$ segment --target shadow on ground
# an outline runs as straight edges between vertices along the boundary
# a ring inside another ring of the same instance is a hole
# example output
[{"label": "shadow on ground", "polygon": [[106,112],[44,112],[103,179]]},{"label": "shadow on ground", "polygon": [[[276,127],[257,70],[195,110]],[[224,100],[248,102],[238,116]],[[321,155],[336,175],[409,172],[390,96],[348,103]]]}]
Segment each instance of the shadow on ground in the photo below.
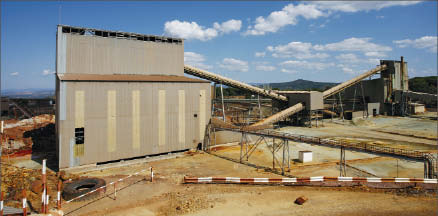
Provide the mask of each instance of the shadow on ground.
[{"label": "shadow on ground", "polygon": [[56,147],[55,128],[55,124],[51,123],[45,126],[35,129],[28,131],[26,131],[23,135],[24,138],[31,138],[33,143],[32,148],[32,154],[31,158],[32,160],[41,164],[43,159],[47,159],[47,167],[55,172],[58,171],[58,162],[56,158]]}]

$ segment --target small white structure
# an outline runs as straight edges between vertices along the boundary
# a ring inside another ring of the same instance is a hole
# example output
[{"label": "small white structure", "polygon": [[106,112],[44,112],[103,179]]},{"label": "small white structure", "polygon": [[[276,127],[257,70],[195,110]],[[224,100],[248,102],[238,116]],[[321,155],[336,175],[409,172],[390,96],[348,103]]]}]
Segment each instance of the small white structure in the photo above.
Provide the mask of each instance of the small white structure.
[{"label": "small white structure", "polygon": [[411,114],[415,114],[424,113],[426,111],[425,106],[424,104],[414,103],[412,103],[410,104],[411,108]]},{"label": "small white structure", "polygon": [[309,162],[313,162],[312,161],[313,154],[312,151],[299,151],[299,161],[303,163]]}]

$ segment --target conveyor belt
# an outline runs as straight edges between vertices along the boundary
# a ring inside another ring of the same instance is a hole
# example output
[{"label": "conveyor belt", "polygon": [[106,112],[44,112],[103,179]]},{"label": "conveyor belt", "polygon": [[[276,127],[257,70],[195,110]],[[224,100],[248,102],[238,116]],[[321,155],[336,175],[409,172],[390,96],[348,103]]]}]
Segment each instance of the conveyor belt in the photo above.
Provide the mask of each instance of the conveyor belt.
[{"label": "conveyor belt", "polygon": [[216,74],[187,65],[185,65],[184,68],[184,73],[189,74],[194,76],[212,81],[217,83],[221,83],[228,86],[246,90],[253,93],[266,97],[278,100],[287,102],[288,101],[287,97],[278,94],[271,91],[249,85],[241,82],[224,77]]},{"label": "conveyor belt", "polygon": [[304,109],[305,108],[302,103],[298,103],[293,106],[290,107],[264,119],[252,125],[249,126],[251,127],[255,127],[263,125],[272,124],[282,120]]},{"label": "conveyor belt", "polygon": [[342,83],[327,90],[323,92],[323,97],[324,99],[329,97],[349,87],[374,74],[381,71],[386,69],[388,67],[385,65],[380,65],[375,68],[364,73],[352,79]]}]

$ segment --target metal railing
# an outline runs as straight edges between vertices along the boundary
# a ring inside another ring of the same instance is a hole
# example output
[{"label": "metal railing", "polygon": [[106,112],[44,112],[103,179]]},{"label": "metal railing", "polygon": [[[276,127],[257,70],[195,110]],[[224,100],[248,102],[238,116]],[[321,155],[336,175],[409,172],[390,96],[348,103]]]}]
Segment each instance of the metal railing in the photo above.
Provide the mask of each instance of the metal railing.
[{"label": "metal railing", "polygon": [[294,134],[287,133],[264,129],[255,131],[253,130],[247,130],[244,128],[237,128],[227,127],[227,125],[216,125],[212,124],[212,128],[216,131],[224,130],[255,135],[275,138],[286,139],[293,141],[309,143],[326,146],[333,147],[341,147],[346,148],[352,150],[361,151],[369,153],[381,154],[393,156],[401,157],[413,160],[425,162],[425,176],[433,178],[438,176],[438,161],[436,157],[431,153],[399,148],[395,148],[381,145],[361,142],[349,141],[348,142],[336,140],[328,138],[324,138],[309,136]]}]

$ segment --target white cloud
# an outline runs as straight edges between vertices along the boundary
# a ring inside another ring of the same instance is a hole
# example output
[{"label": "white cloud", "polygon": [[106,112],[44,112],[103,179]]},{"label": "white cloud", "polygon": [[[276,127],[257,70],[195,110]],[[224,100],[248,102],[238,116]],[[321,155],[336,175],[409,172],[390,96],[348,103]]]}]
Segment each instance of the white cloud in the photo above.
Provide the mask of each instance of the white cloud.
[{"label": "white cloud", "polygon": [[378,16],[380,15],[376,16],[376,19],[384,19],[385,16],[382,15]]},{"label": "white cloud", "polygon": [[259,71],[272,71],[276,70],[276,67],[274,66],[269,65],[269,63],[267,62],[254,62],[255,66],[256,65],[255,69]]},{"label": "white cloud", "polygon": [[351,53],[346,53],[348,54],[341,54],[335,57],[338,60],[342,62],[346,62],[353,63],[359,62],[359,60],[357,56],[355,54]]},{"label": "white cloud", "polygon": [[438,37],[436,36],[423,36],[423,37],[416,39],[413,40],[409,39],[401,40],[397,40],[393,41],[398,47],[402,48],[409,47],[413,47],[419,49],[426,49],[431,52],[437,52],[437,43]]},{"label": "white cloud", "polygon": [[[307,59],[325,59],[331,56],[325,52],[333,51],[342,52],[362,52],[365,56],[370,57],[385,57],[387,52],[391,51],[393,49],[391,47],[378,44],[371,42],[371,38],[357,38],[353,37],[351,38],[345,39],[339,42],[325,44],[315,45],[311,43],[295,41],[289,43],[285,45],[269,46],[265,49],[269,52],[271,52],[273,57],[280,58],[290,58],[292,57],[300,60]],[[345,53],[337,56],[336,55],[336,59],[344,61],[348,61],[359,62],[360,60],[355,54],[351,53]]]},{"label": "white cloud", "polygon": [[363,53],[370,52],[387,52],[392,50],[392,48],[387,46],[377,44],[370,42],[372,38],[358,38],[352,37],[339,42],[322,45],[316,45],[315,44],[314,49],[320,51],[345,51],[349,52],[354,51],[365,52]]},{"label": "white cloud", "polygon": [[371,58],[366,61],[370,64],[376,65],[380,65],[380,59],[375,58]]},{"label": "white cloud", "polygon": [[216,22],[214,23],[213,27],[219,31],[219,32],[228,33],[235,31],[239,31],[241,27],[242,23],[242,21],[240,20],[236,20],[233,19],[229,20],[220,24]]},{"label": "white cloud", "polygon": [[256,70],[261,71],[273,71],[277,68],[276,67],[267,65],[257,65],[256,68]]},{"label": "white cloud", "polygon": [[385,53],[381,52],[370,51],[372,52],[365,52],[364,55],[370,57],[386,57],[387,55]]},{"label": "white cloud", "polygon": [[55,71],[51,71],[50,69],[45,69],[44,71],[43,69],[42,75],[45,76],[52,74],[55,74]]},{"label": "white cloud", "polygon": [[206,28],[202,26],[200,26],[195,22],[188,22],[184,21],[182,22],[178,20],[172,20],[174,21],[169,21],[165,23],[165,27],[164,28],[165,33],[171,36],[180,37],[188,40],[193,39],[197,39],[202,41],[206,41],[211,39],[217,36],[218,34],[217,30],[216,30],[212,28]]},{"label": "white cloud", "polygon": [[[254,25],[250,25],[244,35],[264,35],[267,33],[274,33],[285,26],[297,24],[300,17],[307,19],[316,19],[322,17],[327,17],[337,12],[353,12],[377,10],[394,6],[406,6],[419,3],[419,1],[349,1],[351,2],[343,1],[322,1],[318,2],[308,2],[295,5],[292,3],[284,7],[279,11],[273,11],[266,17],[260,16],[256,18]],[[320,24],[321,29],[326,24]],[[334,15],[338,17],[338,14]]]},{"label": "white cloud", "polygon": [[10,76],[18,76],[19,74],[19,72],[14,72],[10,73]]},{"label": "white cloud", "polygon": [[255,55],[255,57],[265,57],[266,53],[264,52],[256,52]]},{"label": "white cloud", "polygon": [[212,68],[212,66],[210,65],[205,64],[205,58],[203,55],[193,52],[184,52],[184,63],[198,68],[207,70]]},{"label": "white cloud", "polygon": [[205,59],[203,55],[193,52],[184,52],[184,60],[185,64],[187,62],[201,62],[205,61]]},{"label": "white cloud", "polygon": [[323,70],[336,65],[333,63],[314,62],[302,61],[288,60],[290,61],[285,61],[280,63],[280,65],[285,67],[288,68],[298,68],[314,70]]},{"label": "white cloud", "polygon": [[232,58],[224,58],[222,62],[222,63],[219,64],[219,67],[227,70],[234,71],[247,72],[249,69],[248,62]]},{"label": "white cloud", "polygon": [[273,11],[265,18],[261,16],[257,17],[254,25],[249,26],[245,34],[248,35],[264,35],[267,33],[272,33],[276,32],[281,28],[288,25],[296,25],[298,22],[298,17],[302,17],[306,19],[315,19],[319,17],[324,16],[324,13],[316,8],[316,6],[312,5],[302,4],[296,5],[290,4],[286,6],[280,11]]},{"label": "white cloud", "polygon": [[278,58],[287,58],[294,57],[298,59],[320,58],[321,59],[329,57],[329,55],[325,53],[312,53],[313,47],[311,43],[299,42],[294,41],[296,42],[291,42],[285,45],[279,45],[274,47],[272,46],[268,46],[267,49],[268,51],[272,52],[272,56]]},{"label": "white cloud", "polygon": [[180,20],[167,21],[164,26],[164,30],[166,34],[171,36],[183,38],[189,40],[194,39],[204,41],[210,40],[216,37],[220,34],[225,34],[229,33],[233,31],[239,31],[241,27],[241,21],[232,19],[227,21],[220,24],[216,22],[213,24],[213,28],[208,28],[199,25],[195,22],[179,21]]},{"label": "white cloud", "polygon": [[283,67],[280,71],[284,73],[290,73],[291,74],[296,73],[299,71],[289,69],[285,69]]},{"label": "white cloud", "polygon": [[309,4],[316,6],[317,9],[325,11],[334,12],[338,11],[341,12],[352,12],[367,11],[378,10],[389,7],[396,6],[407,6],[416,4],[421,2],[419,1],[320,1],[316,1]]},{"label": "white cloud", "polygon": [[350,68],[343,64],[338,64],[340,65],[336,65],[340,68],[341,68],[344,73],[350,74],[354,74],[354,73],[353,69]]}]

